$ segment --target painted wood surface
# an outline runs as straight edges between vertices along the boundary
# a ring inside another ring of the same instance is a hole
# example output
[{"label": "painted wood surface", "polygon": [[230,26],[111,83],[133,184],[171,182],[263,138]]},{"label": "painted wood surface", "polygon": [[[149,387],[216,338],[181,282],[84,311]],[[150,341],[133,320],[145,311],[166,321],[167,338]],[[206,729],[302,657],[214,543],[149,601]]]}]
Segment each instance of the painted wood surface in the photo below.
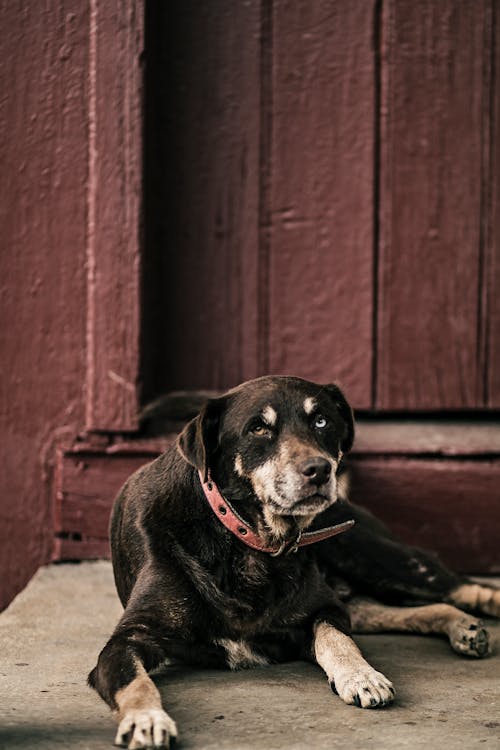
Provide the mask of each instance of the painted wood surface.
[{"label": "painted wood surface", "polygon": [[498,490],[500,483],[500,461],[478,461],[426,460],[398,458],[363,459],[353,465],[351,499],[368,508],[383,521],[401,538],[408,543],[438,552],[442,560],[456,570],[469,573],[500,574],[500,508]]},{"label": "painted wood surface", "polygon": [[[476,436],[468,449],[473,460],[465,458],[463,439],[452,433],[429,446],[425,456],[419,457],[419,436],[414,429],[414,454],[407,438],[408,455],[401,455],[398,446],[386,444],[381,454],[377,436],[373,429],[361,429],[356,448],[350,458],[352,470],[351,499],[371,510],[405,541],[438,552],[445,562],[457,570],[471,573],[500,574],[500,506],[498,500],[498,488],[500,480],[500,447],[497,440],[486,456],[479,451],[488,441],[488,435]],[[105,449],[83,445],[60,451],[57,478],[57,497],[56,536],[53,554],[55,560],[88,559],[109,555],[108,532],[109,515],[114,497],[121,485],[139,466],[156,457],[175,437],[171,436],[161,441],[138,441]],[[453,449],[458,446],[460,450],[453,459]]]},{"label": "painted wood surface", "polygon": [[341,381],[356,407],[371,407],[373,284],[374,196],[375,56],[374,52],[375,2],[344,0],[335,3],[276,0],[273,4],[271,66],[271,141],[269,145],[269,202],[264,219],[269,234],[267,252],[267,329],[260,333],[267,338],[267,355],[262,364],[263,371],[285,374],[293,373],[320,382]]},{"label": "painted wood surface", "polygon": [[[88,175],[87,192],[88,214],[87,239],[87,334],[86,429],[127,431],[137,428],[138,400],[140,312],[139,308],[140,264],[140,218],[142,195],[142,74],[141,58],[144,46],[143,0],[125,0],[121,2],[90,0],[88,104]],[[80,148],[85,146],[83,139]]]},{"label": "painted wood surface", "polygon": [[109,557],[108,527],[112,501],[126,478],[148,460],[148,456],[126,453],[116,456],[80,453],[60,459],[56,489],[55,537],[52,555],[54,560],[85,559],[97,557]]},{"label": "painted wood surface", "polygon": [[459,409],[484,405],[480,331],[482,224],[485,140],[489,136],[491,61],[491,3],[484,1],[387,0],[383,5],[381,190],[377,372],[377,407],[383,409]]},{"label": "painted wood surface", "polygon": [[484,291],[483,310],[485,330],[487,371],[486,376],[487,407],[500,408],[500,8],[498,3],[492,2],[492,48],[493,52],[491,105],[492,109],[489,122],[490,130],[490,147],[488,155],[490,169],[486,189],[486,197],[488,208],[485,231],[487,241],[486,248],[486,259],[484,271]]},{"label": "painted wood surface", "polygon": [[254,0],[236,5],[229,0],[216,3],[174,2],[152,4],[150,22],[158,35],[151,45],[149,84],[155,89],[148,113],[148,169],[146,183],[148,207],[145,302],[152,300],[144,332],[146,393],[157,395],[173,388],[224,388],[257,374],[257,259],[258,237],[260,98],[259,77],[260,55],[260,3]]},{"label": "painted wood surface", "polygon": [[0,498],[0,610],[50,557],[53,533],[50,481],[56,439],[75,435],[84,422],[86,278],[85,271],[87,154],[86,150],[87,116],[88,7],[85,3],[69,0],[46,3],[2,3],[0,7],[0,141],[2,172],[0,183],[1,250],[0,255],[0,429],[2,449],[2,488]]},{"label": "painted wood surface", "polygon": [[190,2],[149,5],[146,166],[146,249],[144,260],[142,354],[143,397],[147,400],[172,389],[226,387],[254,375],[268,372],[293,373],[321,381],[340,379],[355,407],[385,410],[460,410],[498,406],[498,272],[497,245],[498,117],[497,10],[492,0],[425,0],[418,5],[408,0],[258,3],[254,1],[235,7],[225,2],[198,10]]},{"label": "painted wood surface", "polygon": [[355,453],[358,457],[362,455],[395,456],[443,456],[459,458],[479,456],[483,458],[500,456],[500,421],[480,422],[469,419],[448,420],[444,419],[420,421],[410,420],[358,420],[356,424]]}]

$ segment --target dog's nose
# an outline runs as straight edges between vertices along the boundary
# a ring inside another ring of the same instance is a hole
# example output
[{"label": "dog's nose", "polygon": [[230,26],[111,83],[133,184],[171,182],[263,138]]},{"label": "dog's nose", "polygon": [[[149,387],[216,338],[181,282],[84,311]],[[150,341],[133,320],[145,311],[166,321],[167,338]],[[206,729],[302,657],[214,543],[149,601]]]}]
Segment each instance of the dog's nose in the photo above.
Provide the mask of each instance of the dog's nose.
[{"label": "dog's nose", "polygon": [[328,460],[320,456],[314,456],[303,462],[300,468],[301,472],[307,479],[309,483],[319,485],[323,484],[328,481],[331,473],[331,465]]}]

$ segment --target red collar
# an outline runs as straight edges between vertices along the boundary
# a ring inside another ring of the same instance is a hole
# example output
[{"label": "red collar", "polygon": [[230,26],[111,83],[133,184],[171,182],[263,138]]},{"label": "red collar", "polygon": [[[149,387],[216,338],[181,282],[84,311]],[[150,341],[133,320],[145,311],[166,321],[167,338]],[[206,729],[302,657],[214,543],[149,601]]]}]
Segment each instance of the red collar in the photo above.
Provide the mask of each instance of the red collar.
[{"label": "red collar", "polygon": [[285,552],[295,552],[300,547],[324,540],[347,530],[353,526],[355,521],[351,519],[339,524],[314,531],[306,532],[300,532],[297,538],[292,542],[284,542],[277,546],[272,547],[266,546],[259,536],[252,529],[237,513],[228,500],[223,497],[218,488],[209,475],[206,482],[201,471],[199,473],[200,481],[206,498],[211,508],[222,524],[238,538],[248,546],[256,550],[269,553],[273,556],[277,556]]}]

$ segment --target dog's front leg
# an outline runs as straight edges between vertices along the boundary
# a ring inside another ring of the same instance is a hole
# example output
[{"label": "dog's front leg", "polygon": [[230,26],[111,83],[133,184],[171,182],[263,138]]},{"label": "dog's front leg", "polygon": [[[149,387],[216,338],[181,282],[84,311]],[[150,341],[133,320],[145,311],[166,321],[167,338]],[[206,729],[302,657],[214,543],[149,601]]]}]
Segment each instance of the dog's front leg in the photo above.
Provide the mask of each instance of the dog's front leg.
[{"label": "dog's front leg", "polygon": [[161,748],[170,746],[170,740],[177,738],[177,729],[175,723],[163,709],[160,694],[150,677],[146,673],[142,665],[138,664],[136,677],[125,687],[118,691],[115,697],[120,721],[115,740],[116,745],[132,748],[153,747]]},{"label": "dog's front leg", "polygon": [[157,666],[165,657],[159,644],[143,626],[136,629],[130,628],[126,634],[118,629],[105,646],[99,657],[98,664],[89,676],[89,683],[113,709],[117,711],[119,724],[114,744],[131,749],[152,747],[168,748],[171,740],[177,736],[176,724],[163,709],[160,694],[146,670]]},{"label": "dog's front leg", "polygon": [[329,623],[320,620],[314,625],[313,652],[317,662],[325,672],[332,690],[336,693],[348,704],[352,704],[364,708],[373,708],[386,705],[392,702],[394,698],[394,690],[392,684],[384,675],[372,668],[364,658],[352,639]]}]

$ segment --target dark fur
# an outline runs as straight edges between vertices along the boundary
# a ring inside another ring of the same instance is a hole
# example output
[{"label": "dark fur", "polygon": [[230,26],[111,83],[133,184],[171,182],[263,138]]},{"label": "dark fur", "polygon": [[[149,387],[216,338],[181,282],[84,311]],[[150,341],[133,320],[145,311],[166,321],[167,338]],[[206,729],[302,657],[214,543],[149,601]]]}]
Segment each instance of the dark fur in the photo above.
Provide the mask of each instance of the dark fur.
[{"label": "dark fur", "polygon": [[[215,642],[221,639],[246,640],[254,650],[274,661],[310,657],[314,623],[328,622],[343,632],[350,633],[350,617],[344,601],[350,595],[365,594],[382,601],[401,604],[444,601],[464,580],[445,569],[433,555],[402,545],[372,515],[341,498],[317,516],[310,528],[319,528],[355,518],[355,527],[340,536],[300,549],[298,553],[275,557],[251,550],[223,527],[208,505],[201,488],[197,469],[208,472],[241,515],[261,533],[273,537],[262,518],[262,501],[254,495],[250,481],[234,471],[234,456],[239,452],[247,470],[263,462],[273,446],[257,441],[248,430],[249,421],[271,402],[280,416],[279,434],[286,432],[334,457],[351,448],[354,431],[351,410],[336,386],[319,386],[293,378],[263,378],[252,381],[207,404],[199,417],[191,421],[182,434],[179,443],[131,477],[117,497],[111,524],[112,557],[116,584],[125,612],[88,680],[110,706],[115,707],[115,694],[135,678],[138,659],[148,672],[169,657],[209,666],[226,666],[226,652]],[[305,397],[313,395],[319,403],[319,410],[329,418],[329,431],[318,434],[297,413]],[[281,518],[291,538],[297,533],[297,519],[293,514]]]}]

